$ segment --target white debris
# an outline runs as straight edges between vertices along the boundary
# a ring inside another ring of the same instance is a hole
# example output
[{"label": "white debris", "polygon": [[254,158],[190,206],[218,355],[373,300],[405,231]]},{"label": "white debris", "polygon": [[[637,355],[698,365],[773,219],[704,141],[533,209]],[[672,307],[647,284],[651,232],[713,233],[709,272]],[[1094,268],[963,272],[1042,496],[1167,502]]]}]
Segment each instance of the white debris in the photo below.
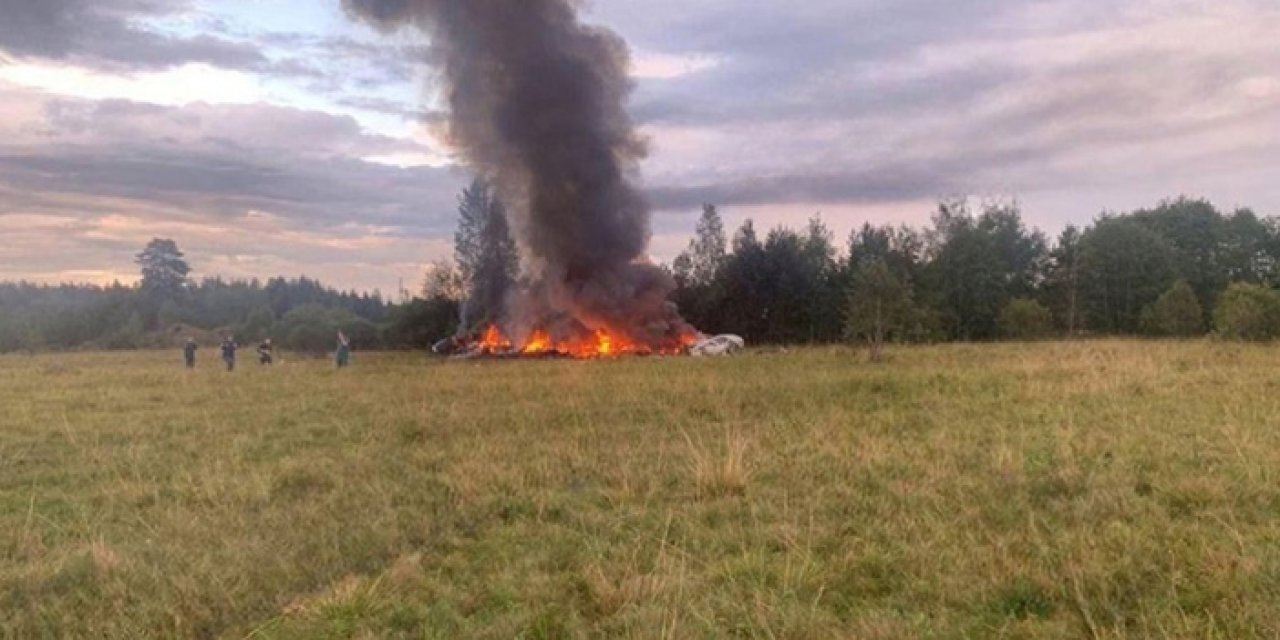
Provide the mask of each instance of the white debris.
[{"label": "white debris", "polygon": [[745,348],[745,340],[740,336],[729,334],[725,334],[703,339],[693,345],[689,350],[690,355],[697,357],[710,356],[723,356],[730,355]]}]

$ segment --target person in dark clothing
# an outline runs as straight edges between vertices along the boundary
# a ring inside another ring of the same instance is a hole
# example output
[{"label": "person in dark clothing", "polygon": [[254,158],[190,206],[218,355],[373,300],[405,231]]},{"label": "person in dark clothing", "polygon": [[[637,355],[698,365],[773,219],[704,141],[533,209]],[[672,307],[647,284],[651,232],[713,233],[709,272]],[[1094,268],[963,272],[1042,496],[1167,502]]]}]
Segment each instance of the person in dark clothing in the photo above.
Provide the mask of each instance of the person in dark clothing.
[{"label": "person in dark clothing", "polygon": [[232,336],[228,336],[223,341],[221,345],[221,352],[222,358],[226,366],[228,372],[233,371],[235,366],[236,351],[238,347]]},{"label": "person in dark clothing", "polygon": [[337,368],[344,368],[349,365],[351,348],[348,338],[340,331],[337,336],[338,342],[335,354],[335,360]]},{"label": "person in dark clothing", "polygon": [[183,346],[183,350],[186,368],[191,369],[195,368],[196,354],[198,346],[194,339],[189,337],[186,340]]},{"label": "person in dark clothing", "polygon": [[269,338],[261,343],[257,348],[257,353],[259,357],[260,365],[273,365],[273,347],[271,339]]}]

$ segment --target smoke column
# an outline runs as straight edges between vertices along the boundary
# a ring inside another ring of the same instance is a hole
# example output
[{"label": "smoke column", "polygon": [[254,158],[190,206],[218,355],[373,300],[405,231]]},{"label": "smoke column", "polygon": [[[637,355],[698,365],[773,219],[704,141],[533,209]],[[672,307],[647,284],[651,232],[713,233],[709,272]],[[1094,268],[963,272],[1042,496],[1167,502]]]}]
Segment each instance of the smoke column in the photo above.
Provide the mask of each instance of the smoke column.
[{"label": "smoke column", "polygon": [[674,285],[663,271],[644,262],[650,234],[649,205],[630,181],[646,151],[624,106],[632,85],[628,77],[629,52],[625,43],[611,31],[582,24],[577,17],[577,0],[342,0],[347,11],[387,31],[411,25],[429,36],[433,64],[442,71],[450,116],[447,138],[473,169],[496,185],[510,209],[511,223],[522,252],[526,279],[524,289],[508,306],[515,332],[528,331],[533,323],[575,322],[585,329],[608,328],[653,345],[693,330],[682,322],[666,299]]}]

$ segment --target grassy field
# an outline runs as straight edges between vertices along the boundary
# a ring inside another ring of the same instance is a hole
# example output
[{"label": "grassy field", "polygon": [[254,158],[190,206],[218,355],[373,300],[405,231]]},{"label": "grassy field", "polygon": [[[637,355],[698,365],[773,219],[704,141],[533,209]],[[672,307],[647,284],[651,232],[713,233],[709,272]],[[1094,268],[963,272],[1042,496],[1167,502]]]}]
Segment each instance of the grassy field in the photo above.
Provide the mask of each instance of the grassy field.
[{"label": "grassy field", "polygon": [[15,638],[1006,638],[1278,638],[1280,622],[1280,348],[1211,343],[1098,342],[899,348],[886,365],[870,365],[860,353],[834,348],[753,354],[725,360],[640,359],[612,362],[438,362],[417,355],[359,356],[353,369],[335,372],[328,362],[290,361],[269,370],[247,365],[228,376],[208,356],[196,372],[183,371],[178,353],[0,357],[0,636]]}]

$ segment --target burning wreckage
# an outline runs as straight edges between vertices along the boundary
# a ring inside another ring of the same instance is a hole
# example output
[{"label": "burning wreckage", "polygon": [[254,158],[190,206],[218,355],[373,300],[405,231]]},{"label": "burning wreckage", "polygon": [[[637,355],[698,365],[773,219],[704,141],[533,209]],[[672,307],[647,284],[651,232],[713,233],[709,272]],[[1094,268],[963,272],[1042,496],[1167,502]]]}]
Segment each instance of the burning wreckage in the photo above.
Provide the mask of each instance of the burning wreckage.
[{"label": "burning wreckage", "polygon": [[652,345],[639,343],[624,338],[618,339],[606,330],[598,330],[577,339],[555,340],[545,331],[539,329],[519,344],[507,339],[496,325],[491,325],[478,333],[450,337],[436,343],[432,349],[435,354],[459,359],[492,358],[568,358],[581,359],[606,358],[629,355],[644,356],[692,355],[696,357],[732,355],[745,348],[744,338],[730,334],[711,336],[699,333],[682,336],[679,343],[656,348]]},{"label": "burning wreckage", "polygon": [[464,333],[437,344],[437,351],[461,356],[598,358],[632,354],[721,354],[742,348],[742,339],[735,336],[707,337],[683,320],[668,298],[676,286],[670,275],[647,259],[650,234],[650,207],[634,180],[647,149],[624,105],[631,91],[629,48],[615,32],[579,21],[577,0],[342,0],[346,11],[385,31],[415,28],[431,43],[425,59],[440,71],[437,89],[449,113],[443,136],[459,159],[496,189],[520,255],[520,279],[484,276],[483,312],[464,319]]}]

